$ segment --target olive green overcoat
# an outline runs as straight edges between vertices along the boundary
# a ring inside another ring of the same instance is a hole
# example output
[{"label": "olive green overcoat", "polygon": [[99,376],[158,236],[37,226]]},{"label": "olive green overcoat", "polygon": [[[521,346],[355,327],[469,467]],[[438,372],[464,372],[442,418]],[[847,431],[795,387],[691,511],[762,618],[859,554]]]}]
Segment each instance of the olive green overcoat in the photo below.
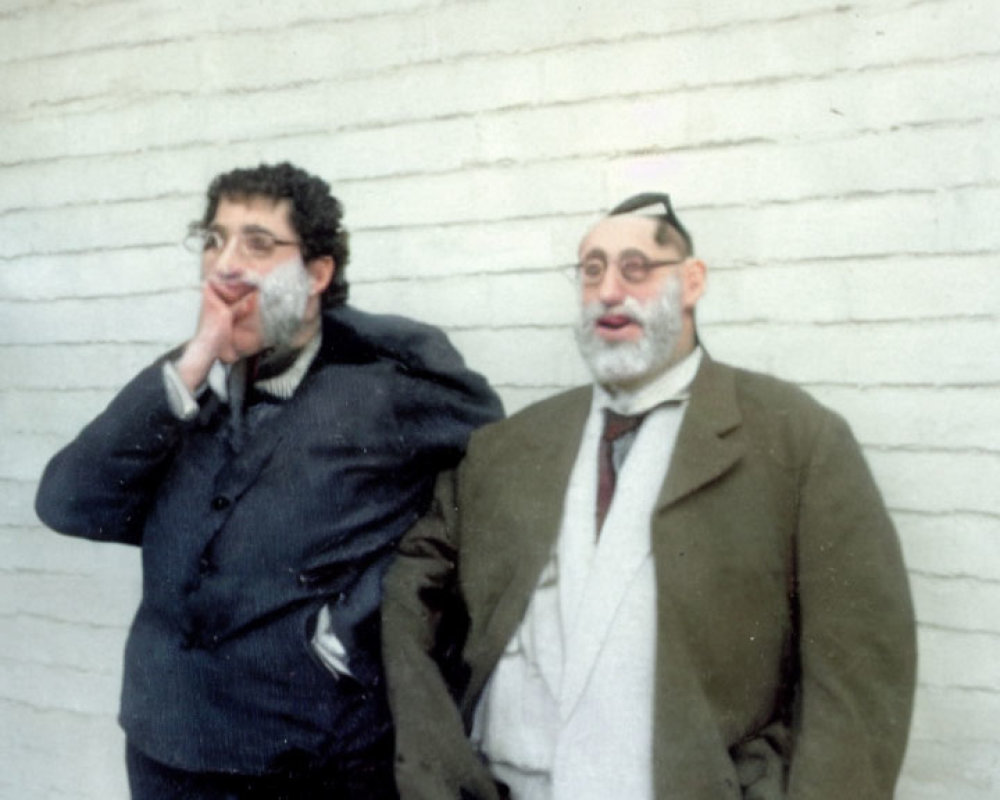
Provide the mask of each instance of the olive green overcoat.
[{"label": "olive green overcoat", "polygon": [[[913,610],[897,536],[859,447],[844,421],[789,384],[704,358],[650,525],[657,583],[657,640],[653,759],[656,796],[665,800],[777,800],[891,799],[906,744],[914,688],[915,654]],[[586,386],[546,400],[474,434],[463,464],[440,478],[433,508],[405,538],[384,585],[383,646],[390,701],[397,728],[397,778],[403,799],[495,798],[498,790],[466,738],[479,694],[524,614],[559,531],[563,499],[593,392]]]}]

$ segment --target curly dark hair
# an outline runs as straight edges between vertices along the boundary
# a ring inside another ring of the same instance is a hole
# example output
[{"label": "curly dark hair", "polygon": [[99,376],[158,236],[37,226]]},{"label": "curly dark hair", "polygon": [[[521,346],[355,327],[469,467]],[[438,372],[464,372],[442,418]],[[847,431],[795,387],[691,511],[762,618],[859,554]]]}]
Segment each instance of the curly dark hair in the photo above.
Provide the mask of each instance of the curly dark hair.
[{"label": "curly dark hair", "polygon": [[323,306],[332,307],[345,303],[348,297],[349,286],[345,276],[349,255],[349,235],[340,223],[344,211],[339,201],[331,194],[329,185],[324,181],[287,162],[274,165],[262,164],[253,168],[236,169],[216,176],[209,186],[203,224],[208,227],[214,219],[220,199],[239,200],[254,197],[265,197],[277,201],[288,199],[291,204],[290,221],[302,243],[302,254],[305,261],[328,255],[332,257],[336,265],[334,277],[322,296]]}]

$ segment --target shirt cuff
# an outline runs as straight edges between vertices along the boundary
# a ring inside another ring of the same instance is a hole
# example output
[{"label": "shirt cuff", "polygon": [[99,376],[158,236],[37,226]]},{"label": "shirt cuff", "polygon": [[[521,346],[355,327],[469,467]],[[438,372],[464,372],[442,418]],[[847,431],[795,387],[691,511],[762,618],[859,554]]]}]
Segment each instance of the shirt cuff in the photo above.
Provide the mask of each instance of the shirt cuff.
[{"label": "shirt cuff", "polygon": [[354,677],[349,666],[349,655],[344,646],[334,632],[331,613],[328,605],[323,605],[319,613],[315,630],[311,639],[311,645],[314,652],[330,673],[337,678],[344,676]]},{"label": "shirt cuff", "polygon": [[199,411],[199,406],[195,397],[182,380],[174,363],[166,360],[163,365],[163,375],[168,404],[172,413],[180,420],[185,421],[193,419]]}]

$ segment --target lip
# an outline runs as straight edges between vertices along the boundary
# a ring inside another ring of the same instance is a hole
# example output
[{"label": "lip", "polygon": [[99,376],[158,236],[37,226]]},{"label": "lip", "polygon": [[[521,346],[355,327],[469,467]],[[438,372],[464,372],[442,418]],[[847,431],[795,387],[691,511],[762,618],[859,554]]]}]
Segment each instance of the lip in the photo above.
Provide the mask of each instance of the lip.
[{"label": "lip", "polygon": [[258,290],[258,286],[254,283],[242,278],[226,276],[209,278],[209,282],[214,292],[227,304],[232,305],[251,293]]},{"label": "lip", "polygon": [[595,329],[599,336],[608,341],[628,340],[638,338],[642,333],[642,325],[631,316],[624,314],[604,314],[595,321]]}]

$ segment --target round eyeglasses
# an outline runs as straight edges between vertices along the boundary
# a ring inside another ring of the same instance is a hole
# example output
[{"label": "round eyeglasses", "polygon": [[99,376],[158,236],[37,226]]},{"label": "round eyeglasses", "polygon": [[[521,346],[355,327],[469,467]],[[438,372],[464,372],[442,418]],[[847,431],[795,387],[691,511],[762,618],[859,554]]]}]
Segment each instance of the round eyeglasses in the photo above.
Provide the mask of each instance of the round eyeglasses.
[{"label": "round eyeglasses", "polygon": [[[652,260],[642,254],[637,253],[623,256],[617,263],[618,271],[624,281],[633,284],[638,284],[647,280],[653,269],[668,266],[675,266],[683,263],[687,259],[659,260]],[[589,257],[576,265],[576,275],[580,283],[586,286],[594,286],[600,284],[607,270],[609,262],[601,257]]]}]

